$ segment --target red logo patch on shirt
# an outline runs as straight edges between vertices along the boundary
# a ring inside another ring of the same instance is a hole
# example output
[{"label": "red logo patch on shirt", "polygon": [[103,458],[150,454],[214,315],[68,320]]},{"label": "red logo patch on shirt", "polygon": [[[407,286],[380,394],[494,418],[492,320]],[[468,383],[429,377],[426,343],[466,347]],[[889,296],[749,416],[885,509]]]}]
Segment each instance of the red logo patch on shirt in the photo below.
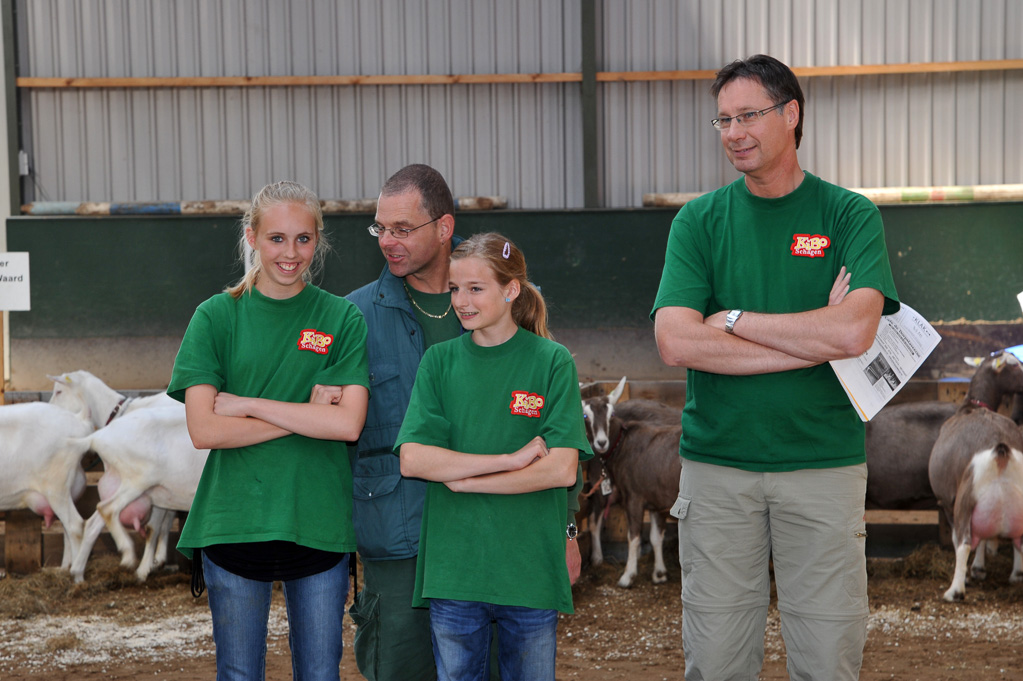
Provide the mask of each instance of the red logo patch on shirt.
[{"label": "red logo patch on shirt", "polygon": [[525,391],[513,391],[510,406],[511,415],[521,415],[535,418],[539,418],[546,399],[539,395]]},{"label": "red logo patch on shirt", "polygon": [[327,354],[329,347],[334,339],[332,335],[319,332],[314,329],[306,329],[301,331],[299,339],[297,344],[300,350],[309,350],[319,354]]},{"label": "red logo patch on shirt", "polygon": [[824,257],[824,250],[831,246],[831,241],[829,237],[821,235],[795,234],[793,237],[793,242],[790,248],[792,255],[796,256],[813,258],[816,257]]}]

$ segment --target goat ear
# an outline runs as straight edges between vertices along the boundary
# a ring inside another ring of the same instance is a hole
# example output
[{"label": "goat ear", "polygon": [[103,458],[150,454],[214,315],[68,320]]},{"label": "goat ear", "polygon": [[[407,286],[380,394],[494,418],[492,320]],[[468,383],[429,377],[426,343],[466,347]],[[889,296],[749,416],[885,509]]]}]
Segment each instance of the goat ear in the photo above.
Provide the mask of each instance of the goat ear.
[{"label": "goat ear", "polygon": [[615,405],[620,398],[624,390],[625,385],[626,381],[626,376],[623,376],[615,388],[610,394],[608,398],[610,404]]},{"label": "goat ear", "polygon": [[984,358],[980,357],[964,357],[963,359],[965,363],[969,366],[976,368],[983,362]]}]

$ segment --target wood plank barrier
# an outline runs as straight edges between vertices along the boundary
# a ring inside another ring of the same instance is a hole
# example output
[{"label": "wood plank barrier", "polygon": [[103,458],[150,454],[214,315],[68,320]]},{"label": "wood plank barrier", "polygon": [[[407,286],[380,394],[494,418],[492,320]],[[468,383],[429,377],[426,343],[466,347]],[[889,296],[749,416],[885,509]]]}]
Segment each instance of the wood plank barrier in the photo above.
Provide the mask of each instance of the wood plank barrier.
[{"label": "wood plank barrier", "polygon": [[21,510],[5,511],[5,522],[4,568],[8,574],[28,574],[38,571],[42,565],[42,518],[26,508]]},{"label": "wood plank barrier", "polygon": [[[868,509],[865,516],[868,535],[867,552],[869,557],[890,557],[906,554],[921,544],[937,543],[946,548],[951,548],[951,532],[938,510],[892,510]],[[618,546],[605,549],[612,554],[616,549],[623,554],[628,541],[626,517],[623,506],[615,505],[610,510],[602,528],[602,538],[605,543]],[[677,533],[677,521],[669,515],[667,519],[666,536],[674,537]],[[649,512],[644,512],[642,540],[645,545],[649,540]],[[589,534],[588,517],[576,517],[581,534]],[[584,554],[584,560],[588,560],[588,555]]]},{"label": "wood plank barrier", "polygon": [[[16,87],[55,89],[257,87],[294,87],[481,84],[522,84],[582,82],[582,72],[558,72],[554,73],[455,74],[284,76],[157,77],[20,77],[16,79]],[[885,75],[909,75],[933,73],[997,71],[1023,69],[1023,59],[965,61],[792,67],[796,77],[827,77]],[[596,72],[597,82],[638,82],[712,80],[717,70],[661,70],[650,71]]]}]

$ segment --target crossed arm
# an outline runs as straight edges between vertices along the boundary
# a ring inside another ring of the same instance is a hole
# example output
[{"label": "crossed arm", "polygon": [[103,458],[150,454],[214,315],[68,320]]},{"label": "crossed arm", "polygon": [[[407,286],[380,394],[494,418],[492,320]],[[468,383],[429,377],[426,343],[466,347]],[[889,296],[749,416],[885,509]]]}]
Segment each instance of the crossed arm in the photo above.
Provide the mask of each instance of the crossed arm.
[{"label": "crossed arm", "polygon": [[843,267],[833,285],[827,306],[799,313],[779,314],[744,312],[730,334],[724,332],[726,310],[705,317],[696,310],[684,307],[659,308],[655,317],[655,335],[662,360],[670,366],[681,366],[701,371],[723,374],[746,375],[777,372],[808,367],[833,360],[858,356],[870,347],[879,324],[884,298],[879,290],[864,288],[849,292],[849,275]]},{"label": "crossed arm", "polygon": [[365,421],[368,399],[368,390],[360,385],[332,386],[315,385],[308,403],[296,403],[257,398],[244,397],[217,391],[212,385],[201,384],[187,388],[185,395],[186,417],[189,433],[196,449],[221,449],[241,447],[260,443],[294,433],[317,439],[351,441],[357,440]]},{"label": "crossed arm", "polygon": [[401,471],[403,475],[444,483],[451,491],[501,494],[517,494],[559,487],[569,487],[575,484],[578,466],[578,449],[558,447],[548,449],[543,439],[539,435],[517,451],[508,454],[484,455],[459,452],[445,448],[414,443],[403,443],[400,448]]}]

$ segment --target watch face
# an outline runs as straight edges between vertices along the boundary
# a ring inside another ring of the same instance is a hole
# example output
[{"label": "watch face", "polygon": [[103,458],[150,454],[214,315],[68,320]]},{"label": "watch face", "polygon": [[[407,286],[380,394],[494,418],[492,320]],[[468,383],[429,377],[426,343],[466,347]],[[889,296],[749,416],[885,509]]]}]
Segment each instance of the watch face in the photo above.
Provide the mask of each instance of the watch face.
[{"label": "watch face", "polygon": [[566,532],[568,539],[575,539],[578,534],[578,527],[574,524],[568,524]]}]

